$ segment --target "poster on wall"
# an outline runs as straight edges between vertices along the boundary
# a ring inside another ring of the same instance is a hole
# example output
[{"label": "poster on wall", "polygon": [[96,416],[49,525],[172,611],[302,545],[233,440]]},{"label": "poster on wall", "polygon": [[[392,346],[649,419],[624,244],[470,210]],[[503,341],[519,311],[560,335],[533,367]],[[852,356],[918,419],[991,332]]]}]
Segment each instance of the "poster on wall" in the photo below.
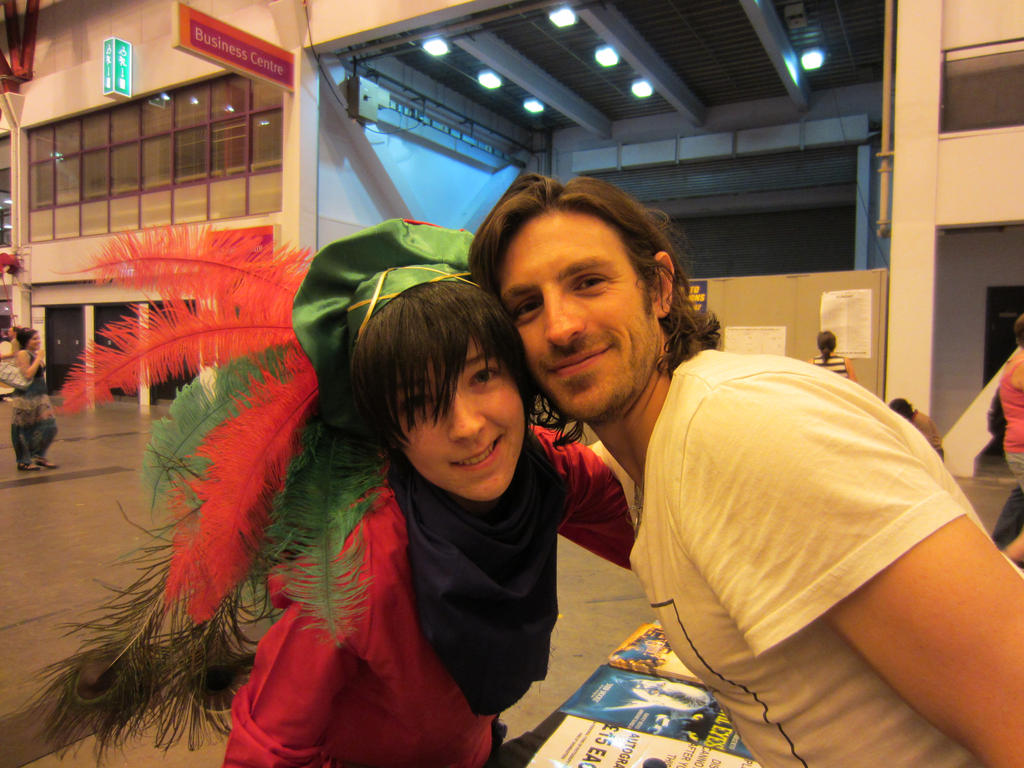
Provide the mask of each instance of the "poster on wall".
[{"label": "poster on wall", "polygon": [[830,330],[835,334],[837,341],[836,355],[854,358],[870,358],[872,354],[872,289],[852,289],[841,291],[827,291],[822,293],[820,307],[820,330]]},{"label": "poster on wall", "polygon": [[786,347],[786,326],[743,327],[739,326],[725,326],[723,349],[727,351],[743,354],[768,354],[785,355]]},{"label": "poster on wall", "polygon": [[689,299],[697,312],[707,312],[707,299],[708,281],[703,279],[701,280],[689,280]]}]

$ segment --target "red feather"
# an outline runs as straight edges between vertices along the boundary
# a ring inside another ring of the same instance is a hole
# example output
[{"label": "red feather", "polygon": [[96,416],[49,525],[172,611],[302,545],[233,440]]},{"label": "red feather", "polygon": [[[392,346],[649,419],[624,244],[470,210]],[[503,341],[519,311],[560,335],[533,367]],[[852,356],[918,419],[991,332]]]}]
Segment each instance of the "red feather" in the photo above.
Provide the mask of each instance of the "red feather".
[{"label": "red feather", "polygon": [[297,344],[290,320],[291,297],[280,293],[263,305],[248,304],[236,307],[223,304],[190,306],[186,301],[172,300],[159,309],[151,310],[147,320],[139,309],[136,316],[108,325],[101,334],[113,343],[113,348],[89,342],[84,357],[72,366],[62,392],[64,399],[61,410],[73,412],[94,402],[101,403],[112,399],[111,389],[119,388],[127,392],[136,392],[141,380],[150,384],[198,371],[202,366],[222,364],[233,358],[254,353],[276,345]]},{"label": "red feather", "polygon": [[276,291],[293,297],[308,269],[310,251],[291,248],[266,249],[262,236],[244,232],[191,227],[167,227],[119,235],[108,240],[83,271],[92,272],[96,282],[112,282],[168,296],[204,298],[208,300],[250,292]]},{"label": "red feather", "polygon": [[285,360],[285,369],[295,372],[289,379],[268,379],[253,386],[238,417],[226,421],[209,434],[197,453],[211,460],[209,475],[192,486],[201,502],[198,527],[191,515],[175,534],[174,551],[164,595],[169,603],[185,598],[190,616],[198,623],[210,618],[224,597],[246,577],[268,521],[271,501],[283,484],[289,462],[298,451],[301,429],[317,403],[317,375],[305,355],[293,348]]}]

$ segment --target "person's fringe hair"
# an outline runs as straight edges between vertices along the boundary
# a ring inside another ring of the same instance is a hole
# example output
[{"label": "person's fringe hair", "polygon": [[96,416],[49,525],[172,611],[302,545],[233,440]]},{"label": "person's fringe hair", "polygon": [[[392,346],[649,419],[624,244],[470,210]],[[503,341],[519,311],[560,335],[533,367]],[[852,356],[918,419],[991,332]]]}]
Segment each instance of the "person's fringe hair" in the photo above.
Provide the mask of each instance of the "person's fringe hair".
[{"label": "person's fringe hair", "polygon": [[528,373],[520,339],[510,319],[496,299],[473,285],[445,280],[411,287],[392,299],[372,317],[355,345],[351,366],[354,398],[360,414],[385,449],[396,459],[406,441],[405,426],[425,420],[433,421],[447,414],[456,394],[460,377],[465,367],[470,342],[475,342],[486,361],[499,363],[515,382],[523,399],[525,414],[529,412],[536,391]]}]

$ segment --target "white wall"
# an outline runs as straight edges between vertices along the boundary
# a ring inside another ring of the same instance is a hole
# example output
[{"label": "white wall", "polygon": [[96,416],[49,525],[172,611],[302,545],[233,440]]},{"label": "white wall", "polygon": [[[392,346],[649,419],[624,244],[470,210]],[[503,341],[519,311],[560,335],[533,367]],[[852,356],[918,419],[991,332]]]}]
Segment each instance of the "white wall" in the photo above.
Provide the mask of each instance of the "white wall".
[{"label": "white wall", "polygon": [[979,355],[983,354],[978,312],[984,313],[984,289],[987,285],[1012,284],[1019,272],[1021,247],[1002,249],[1017,242],[1008,234],[1001,246],[983,247],[986,238],[973,243],[967,235],[940,237],[941,246],[936,246],[938,228],[1024,221],[1024,127],[939,135],[943,51],[947,49],[1024,36],[1024,4],[1016,0],[901,0],[899,6],[895,100],[893,220],[886,397],[903,396],[933,415],[941,428],[949,428],[981,388]]},{"label": "white wall", "polygon": [[931,364],[934,276],[936,161],[938,137],[940,87],[941,7],[933,0],[901,0],[898,7],[895,91],[894,158],[888,340],[887,353],[886,400],[896,396],[905,397],[926,412],[931,412]]},{"label": "white wall", "polygon": [[949,429],[978,394],[983,386],[986,290],[990,286],[1024,285],[1024,227],[1009,227],[1002,231],[998,227],[987,231],[958,232],[940,235],[937,242],[932,404],[930,414],[942,433]]},{"label": "white wall", "polygon": [[940,226],[970,225],[982,222],[1024,222],[1024,125],[1005,128],[941,135],[938,146],[938,186],[936,200],[936,223]]},{"label": "white wall", "polygon": [[947,49],[1024,37],[1024,4],[1016,0],[943,0],[942,7],[943,20],[942,37],[943,47]]}]

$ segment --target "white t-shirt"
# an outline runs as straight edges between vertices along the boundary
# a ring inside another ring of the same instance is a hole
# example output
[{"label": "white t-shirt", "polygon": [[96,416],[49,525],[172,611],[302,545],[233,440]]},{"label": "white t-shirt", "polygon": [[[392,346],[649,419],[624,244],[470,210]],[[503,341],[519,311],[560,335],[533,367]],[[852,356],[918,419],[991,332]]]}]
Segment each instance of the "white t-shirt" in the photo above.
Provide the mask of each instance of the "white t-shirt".
[{"label": "white t-shirt", "polygon": [[642,516],[631,562],[678,656],[714,690],[756,758],[766,767],[923,766],[945,768],[979,765],[975,759],[913,711],[820,617],[924,538],[962,514],[978,521],[965,497],[921,432],[866,389],[828,371],[789,358],[704,351],[675,370],[670,391],[651,438],[646,459]]}]

